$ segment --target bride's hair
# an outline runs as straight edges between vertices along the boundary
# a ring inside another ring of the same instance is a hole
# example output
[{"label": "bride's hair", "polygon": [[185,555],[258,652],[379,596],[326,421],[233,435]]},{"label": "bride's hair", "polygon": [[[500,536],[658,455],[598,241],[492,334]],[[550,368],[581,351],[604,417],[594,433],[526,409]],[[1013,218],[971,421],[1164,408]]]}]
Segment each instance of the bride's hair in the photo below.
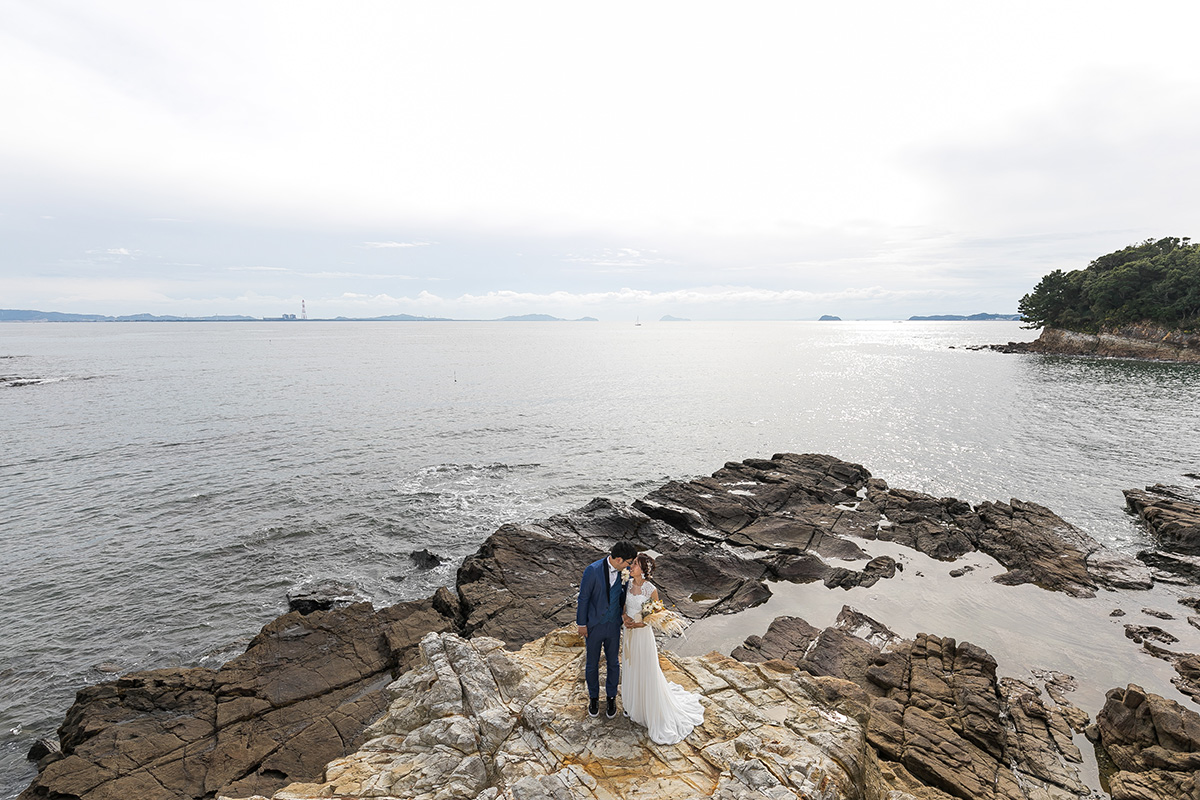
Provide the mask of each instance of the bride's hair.
[{"label": "bride's hair", "polygon": [[636,558],[642,570],[644,579],[649,579],[654,569],[655,563],[654,559],[645,553],[639,553]]}]

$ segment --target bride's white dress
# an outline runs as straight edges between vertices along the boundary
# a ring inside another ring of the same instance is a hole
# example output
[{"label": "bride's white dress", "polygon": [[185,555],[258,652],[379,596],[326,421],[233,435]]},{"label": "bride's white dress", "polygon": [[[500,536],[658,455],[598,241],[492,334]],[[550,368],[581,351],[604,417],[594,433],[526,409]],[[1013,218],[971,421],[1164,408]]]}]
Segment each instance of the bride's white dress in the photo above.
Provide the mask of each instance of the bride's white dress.
[{"label": "bride's white dress", "polygon": [[[703,722],[704,710],[698,694],[688,692],[678,685],[666,680],[659,663],[656,641],[651,626],[636,628],[625,628],[621,651],[621,694],[624,710],[632,721],[646,727],[652,740],[660,744],[670,745],[682,741],[695,727]],[[655,588],[648,580],[635,595],[631,588],[626,599],[625,613],[636,622],[641,622],[643,604],[649,600]]]}]

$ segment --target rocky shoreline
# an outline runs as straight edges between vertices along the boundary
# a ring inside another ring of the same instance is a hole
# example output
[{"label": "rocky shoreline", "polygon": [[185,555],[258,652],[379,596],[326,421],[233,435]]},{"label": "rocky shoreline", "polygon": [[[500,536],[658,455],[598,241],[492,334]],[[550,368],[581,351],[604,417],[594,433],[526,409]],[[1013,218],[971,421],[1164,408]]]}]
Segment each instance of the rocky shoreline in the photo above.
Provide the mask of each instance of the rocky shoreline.
[{"label": "rocky shoreline", "polygon": [[[782,617],[728,655],[662,656],[677,679],[705,694],[705,727],[680,749],[651,747],[631,725],[608,731],[587,719],[580,704],[582,644],[570,633],[579,572],[621,538],[659,554],[660,593],[682,614],[694,620],[736,613],[769,600],[774,582],[821,583],[832,589],[874,585],[883,592],[902,564],[866,552],[870,541],[896,543],[949,563],[969,553],[984,553],[1003,565],[1000,585],[1029,584],[1079,599],[1107,590],[1147,591],[1160,579],[1182,584],[1196,579],[1171,561],[1188,553],[1155,553],[1136,559],[1108,550],[1042,506],[1024,502],[970,504],[889,487],[862,467],[827,456],[783,454],[727,464],[710,477],[669,483],[630,505],[598,499],[575,511],[533,523],[501,526],[458,570],[455,590],[378,610],[365,603],[282,616],[266,626],[242,654],[219,669],[169,669],[135,673],[80,691],[58,734],[39,751],[39,775],[19,799],[50,798],[380,797],[497,798],[668,796],[878,798],[1064,798],[1088,795],[1072,731],[1087,730],[1118,771],[1109,778],[1114,798],[1200,797],[1192,772],[1200,765],[1200,714],[1132,685],[1114,689],[1093,723],[1067,700],[1070,676],[1047,675],[1041,684],[997,677],[995,658],[977,646],[928,633],[906,640],[848,607],[835,625],[820,631],[797,617]],[[1200,697],[1200,660],[1142,625],[1129,639],[1174,667],[1180,691]],[[1175,496],[1170,513],[1145,514],[1173,525],[1162,537],[1162,552],[1189,540],[1178,526],[1187,498]]]},{"label": "rocky shoreline", "polygon": [[1038,339],[1031,342],[1010,342],[1004,345],[990,345],[975,349],[989,349],[1007,353],[1029,353],[1138,359],[1196,364],[1200,362],[1200,333],[1191,333],[1150,324],[1120,326],[1093,334],[1044,327]]}]

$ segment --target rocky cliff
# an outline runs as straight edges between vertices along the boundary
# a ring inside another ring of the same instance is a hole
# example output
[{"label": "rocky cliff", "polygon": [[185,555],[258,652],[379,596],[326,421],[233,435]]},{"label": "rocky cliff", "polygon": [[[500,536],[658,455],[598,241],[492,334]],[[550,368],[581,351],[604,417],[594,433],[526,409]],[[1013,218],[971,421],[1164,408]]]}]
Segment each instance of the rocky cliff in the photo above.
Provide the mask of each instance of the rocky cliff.
[{"label": "rocky cliff", "polygon": [[1190,363],[1200,363],[1200,333],[1191,333],[1150,324],[1120,326],[1091,334],[1052,328],[1044,328],[1038,339],[1032,342],[1010,342],[1006,345],[996,345],[991,348],[1004,352],[1032,353],[1144,359]]}]

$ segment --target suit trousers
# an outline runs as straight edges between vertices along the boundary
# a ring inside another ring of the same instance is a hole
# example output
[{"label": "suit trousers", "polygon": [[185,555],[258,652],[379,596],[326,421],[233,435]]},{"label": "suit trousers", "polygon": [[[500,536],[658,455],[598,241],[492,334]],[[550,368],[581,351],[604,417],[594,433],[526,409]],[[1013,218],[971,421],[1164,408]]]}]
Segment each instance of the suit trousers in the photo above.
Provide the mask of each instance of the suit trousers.
[{"label": "suit trousers", "polygon": [[606,697],[611,698],[617,697],[620,675],[619,650],[622,627],[622,621],[620,617],[615,621],[601,624],[590,627],[586,639],[586,651],[585,676],[590,700],[599,698],[599,666],[601,649],[605,651],[606,663]]}]

